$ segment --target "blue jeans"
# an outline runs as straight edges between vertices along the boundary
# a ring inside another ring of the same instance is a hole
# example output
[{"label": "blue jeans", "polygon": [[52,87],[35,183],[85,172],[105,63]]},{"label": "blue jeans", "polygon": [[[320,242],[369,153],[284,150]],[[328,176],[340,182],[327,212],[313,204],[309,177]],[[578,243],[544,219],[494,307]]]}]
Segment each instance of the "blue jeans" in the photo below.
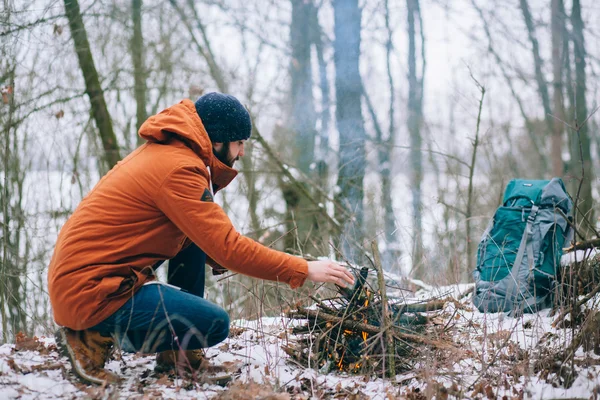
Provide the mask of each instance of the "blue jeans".
[{"label": "blue jeans", "polygon": [[98,331],[104,335],[113,335],[123,351],[147,353],[181,349],[190,350],[214,346],[227,338],[229,331],[229,316],[224,309],[202,298],[204,290],[205,268],[206,255],[193,243],[169,262],[168,280],[170,285],[177,286],[182,289],[154,282],[143,286],[116,312],[100,323],[89,329]]}]

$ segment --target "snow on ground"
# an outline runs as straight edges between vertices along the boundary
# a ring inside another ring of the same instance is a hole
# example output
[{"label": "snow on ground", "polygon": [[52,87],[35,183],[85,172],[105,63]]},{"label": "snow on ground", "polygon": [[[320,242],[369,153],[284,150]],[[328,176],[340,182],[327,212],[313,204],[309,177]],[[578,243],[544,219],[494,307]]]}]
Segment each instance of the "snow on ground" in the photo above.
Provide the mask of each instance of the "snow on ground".
[{"label": "snow on ground", "polygon": [[[208,350],[207,354],[213,364],[223,365],[235,371],[234,380],[226,388],[194,382],[188,377],[171,377],[153,373],[154,357],[124,354],[109,362],[107,368],[125,378],[120,385],[106,388],[84,385],[73,378],[67,359],[59,356],[52,338],[29,339],[23,338],[15,344],[7,344],[0,347],[0,399],[124,398],[141,399],[165,398],[172,399],[210,398],[233,399],[316,399],[325,398],[384,399],[403,398],[416,399],[477,398],[504,399],[597,398],[600,388],[600,356],[578,350],[575,361],[578,374],[570,388],[562,387],[560,377],[547,363],[539,373],[536,364],[542,355],[558,351],[567,347],[571,339],[571,330],[554,328],[549,310],[513,319],[503,314],[483,314],[474,309],[468,296],[464,296],[469,286],[437,288],[429,297],[441,295],[454,296],[441,311],[429,312],[431,338],[453,344],[446,349],[420,348],[415,355],[416,368],[390,379],[332,373],[327,374],[297,364],[282,350],[282,346],[293,344],[296,337],[290,334],[290,328],[303,322],[282,317],[265,318],[255,321],[234,321],[231,337],[219,345]],[[425,297],[422,289],[419,297]]]}]

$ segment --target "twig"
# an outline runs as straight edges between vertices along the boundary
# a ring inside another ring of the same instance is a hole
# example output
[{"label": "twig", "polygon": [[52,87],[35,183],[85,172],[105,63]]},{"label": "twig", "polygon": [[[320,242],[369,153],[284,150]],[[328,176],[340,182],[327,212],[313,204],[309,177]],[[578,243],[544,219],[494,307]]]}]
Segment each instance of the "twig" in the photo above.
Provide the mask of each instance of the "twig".
[{"label": "twig", "polygon": [[467,266],[468,272],[473,270],[472,249],[473,243],[471,239],[471,221],[473,206],[473,198],[474,184],[473,180],[476,163],[476,156],[480,140],[479,136],[482,110],[485,91],[485,87],[480,84],[473,75],[471,71],[469,71],[472,78],[481,93],[476,124],[476,128],[475,137],[472,144],[473,148],[471,160],[469,167],[469,180],[467,200],[466,211],[465,215],[466,219],[467,260]]},{"label": "twig", "polygon": [[308,296],[314,301],[316,302],[318,307],[322,309],[322,310],[332,314],[336,313],[336,310],[324,304],[322,300],[319,299],[312,295]]},{"label": "twig", "polygon": [[446,303],[455,301],[457,300],[451,299],[443,299],[439,300],[433,300],[426,303],[404,304],[399,307],[402,313],[407,312],[413,312],[411,313],[420,312],[425,312],[434,311],[438,310],[443,309]]},{"label": "twig", "polygon": [[395,376],[395,363],[394,356],[395,352],[393,342],[393,336],[391,330],[387,328],[391,327],[391,320],[388,311],[388,301],[386,293],[385,277],[384,276],[378,249],[377,243],[374,239],[371,243],[374,265],[376,269],[379,283],[379,290],[381,298],[382,314],[382,324],[386,330],[386,339],[388,351],[390,353],[389,360],[390,376]]},{"label": "twig", "polygon": [[[594,289],[574,305],[573,310],[578,309],[584,304],[592,298],[599,292],[600,292],[600,284],[598,284]],[[552,324],[553,327],[556,327],[559,322],[563,320],[566,315],[572,311],[570,310],[565,310],[556,318]]]},{"label": "twig", "polygon": [[577,242],[573,245],[567,248],[563,249],[563,252],[567,253],[570,252],[577,250],[584,250],[593,248],[600,247],[600,238],[594,238],[596,239],[587,240],[579,242]]}]

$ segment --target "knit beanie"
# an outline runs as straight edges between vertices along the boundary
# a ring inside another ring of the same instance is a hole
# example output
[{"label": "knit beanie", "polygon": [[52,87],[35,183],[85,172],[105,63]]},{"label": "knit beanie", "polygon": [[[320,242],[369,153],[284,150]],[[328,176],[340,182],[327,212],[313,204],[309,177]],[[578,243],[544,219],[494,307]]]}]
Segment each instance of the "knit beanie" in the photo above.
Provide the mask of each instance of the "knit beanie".
[{"label": "knit beanie", "polygon": [[250,137],[252,125],[249,113],[241,103],[233,96],[215,92],[211,92],[200,97],[195,103],[196,110],[210,138],[211,142],[216,143],[221,143],[245,140]]}]

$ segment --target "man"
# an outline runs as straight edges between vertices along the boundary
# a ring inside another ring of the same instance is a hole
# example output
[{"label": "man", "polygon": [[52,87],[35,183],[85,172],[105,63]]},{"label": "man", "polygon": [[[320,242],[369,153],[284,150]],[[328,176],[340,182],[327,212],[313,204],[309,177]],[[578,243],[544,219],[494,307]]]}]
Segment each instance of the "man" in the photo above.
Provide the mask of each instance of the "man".
[{"label": "man", "polygon": [[[115,166],[82,201],[61,230],[49,268],[49,292],[56,322],[62,327],[57,332],[57,344],[70,359],[75,373],[84,381],[99,384],[118,381],[118,376],[103,368],[115,341],[124,351],[157,352],[157,367],[167,368],[179,365],[196,368],[202,365],[202,353],[196,350],[216,345],[228,336],[229,318],[225,310],[203,299],[205,262],[217,269],[223,268],[258,278],[287,283],[293,288],[301,287],[306,279],[316,282],[331,282],[341,285],[352,284],[354,279],[351,273],[339,265],[329,261],[312,262],[267,248],[237,232],[221,207],[213,202],[213,194],[227,186],[238,173],[232,167],[235,161],[244,155],[244,142],[251,136],[251,122],[248,112],[235,97],[218,93],[208,93],[193,103],[187,99],[147,119],[138,132],[147,142]],[[169,285],[154,282],[154,268],[169,258]]]}]

